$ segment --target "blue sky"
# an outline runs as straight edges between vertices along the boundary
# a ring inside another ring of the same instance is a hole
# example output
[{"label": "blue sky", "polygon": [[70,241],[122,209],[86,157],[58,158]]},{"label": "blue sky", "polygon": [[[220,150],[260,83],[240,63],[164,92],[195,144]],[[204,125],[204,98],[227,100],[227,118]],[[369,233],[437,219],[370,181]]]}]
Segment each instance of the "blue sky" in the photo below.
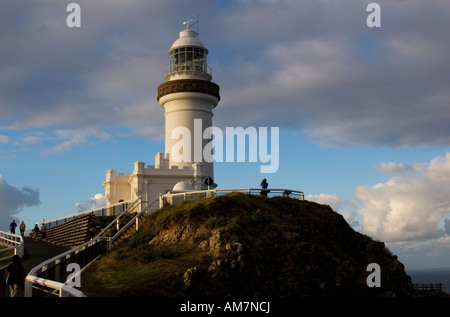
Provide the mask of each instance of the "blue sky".
[{"label": "blue sky", "polygon": [[155,153],[164,151],[164,116],[156,98],[158,85],[164,81],[164,74],[169,63],[167,52],[183,27],[182,22],[199,16],[199,38],[209,50],[209,62],[213,72],[213,80],[221,87],[221,100],[215,110],[214,124],[219,127],[280,127],[280,167],[275,174],[260,174],[260,163],[215,163],[215,180],[219,188],[258,187],[262,178],[268,178],[269,186],[303,190],[308,199],[329,204],[357,230],[384,242],[408,268],[433,267],[450,267],[450,148],[450,40],[450,3],[446,0],[377,1],[381,8],[381,28],[369,28],[366,24],[368,1],[355,0],[337,1],[251,0],[228,1],[196,0],[77,1],[81,7],[81,28],[68,28],[66,7],[71,1],[49,0],[0,1],[0,206],[0,229],[6,230],[11,219],[24,220],[30,229],[36,222],[58,218],[101,203],[105,173],[109,168],[129,174],[138,159],[153,166]]}]

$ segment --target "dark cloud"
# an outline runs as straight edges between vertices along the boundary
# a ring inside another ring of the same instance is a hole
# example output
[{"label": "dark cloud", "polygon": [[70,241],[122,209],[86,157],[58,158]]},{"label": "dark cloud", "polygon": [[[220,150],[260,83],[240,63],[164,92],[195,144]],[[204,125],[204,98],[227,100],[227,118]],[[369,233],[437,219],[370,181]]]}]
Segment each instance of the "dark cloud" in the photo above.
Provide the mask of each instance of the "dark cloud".
[{"label": "dark cloud", "polygon": [[444,221],[444,233],[449,236],[450,236],[450,220],[449,218],[445,218]]},{"label": "dark cloud", "polygon": [[20,189],[11,185],[0,175],[0,223],[3,230],[7,230],[9,224],[16,214],[18,213],[25,207],[37,206],[41,204],[39,196],[40,194],[39,189],[35,189],[28,187],[24,187]]},{"label": "dark cloud", "polygon": [[[274,124],[302,131],[306,136],[319,143],[329,146],[375,145],[402,146],[415,146],[423,144],[438,146],[450,146],[450,129],[447,123],[450,113],[450,59],[447,53],[450,49],[448,38],[450,7],[449,1],[380,1],[382,12],[382,28],[370,30],[365,23],[366,14],[364,5],[359,1],[336,2],[332,4],[323,2],[297,2],[281,1],[284,5],[275,10],[276,2],[252,1],[227,19],[232,30],[228,43],[232,45],[234,36],[238,44],[252,49],[252,55],[244,60],[240,57],[235,59],[220,77],[223,82],[224,97],[221,102],[222,106],[242,113],[242,122]],[[224,120],[231,121],[234,114],[223,110]],[[275,14],[269,14],[271,6]]]},{"label": "dark cloud", "polygon": [[222,100],[216,109],[215,124],[225,126],[247,125],[284,127],[299,131],[315,142],[329,146],[382,145],[394,146],[450,146],[450,128],[447,121],[450,116],[450,66],[448,32],[450,28],[450,3],[446,0],[430,0],[378,1],[382,10],[382,28],[370,29],[366,24],[366,4],[356,0],[336,2],[280,0],[229,1],[225,4],[204,0],[188,1],[79,1],[82,11],[82,28],[70,29],[65,24],[66,4],[59,1],[18,1],[0,3],[1,46],[0,51],[0,131],[23,129],[86,129],[100,135],[104,129],[127,128],[136,136],[156,137],[153,131],[163,130],[163,113],[156,100],[156,88],[163,80],[168,61],[167,51],[182,28],[182,21],[200,15],[200,38],[209,49],[214,81],[220,85]]}]

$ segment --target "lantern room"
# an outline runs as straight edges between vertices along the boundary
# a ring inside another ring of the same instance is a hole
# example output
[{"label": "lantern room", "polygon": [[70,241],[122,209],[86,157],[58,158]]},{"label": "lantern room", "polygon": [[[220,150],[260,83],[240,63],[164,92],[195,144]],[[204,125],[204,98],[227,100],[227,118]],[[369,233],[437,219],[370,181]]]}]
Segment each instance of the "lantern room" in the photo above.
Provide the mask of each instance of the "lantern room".
[{"label": "lantern room", "polygon": [[180,32],[179,37],[173,44],[169,51],[170,61],[170,65],[168,73],[166,75],[166,81],[180,79],[201,79],[210,81],[212,78],[210,69],[208,68],[207,61],[208,50],[204,46],[198,38],[198,35],[194,30],[186,29]]}]

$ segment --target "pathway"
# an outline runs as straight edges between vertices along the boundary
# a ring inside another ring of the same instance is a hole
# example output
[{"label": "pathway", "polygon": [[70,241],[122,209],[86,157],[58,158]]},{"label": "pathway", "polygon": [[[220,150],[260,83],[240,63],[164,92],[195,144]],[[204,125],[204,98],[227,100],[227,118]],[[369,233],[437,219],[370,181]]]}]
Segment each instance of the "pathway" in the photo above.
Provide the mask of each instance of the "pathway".
[{"label": "pathway", "polygon": [[[25,251],[21,263],[27,275],[30,270],[41,263],[58,255],[70,249],[71,248],[56,245],[40,240],[36,241],[32,238],[28,237],[24,237],[24,243]],[[9,297],[9,289],[8,287],[5,293],[5,297]],[[21,292],[22,297],[24,292]]]},{"label": "pathway", "polygon": [[39,264],[64,252],[71,248],[56,245],[46,242],[40,240],[36,241],[32,238],[26,236],[24,239],[25,253],[22,262],[24,268],[27,273],[33,268]]}]

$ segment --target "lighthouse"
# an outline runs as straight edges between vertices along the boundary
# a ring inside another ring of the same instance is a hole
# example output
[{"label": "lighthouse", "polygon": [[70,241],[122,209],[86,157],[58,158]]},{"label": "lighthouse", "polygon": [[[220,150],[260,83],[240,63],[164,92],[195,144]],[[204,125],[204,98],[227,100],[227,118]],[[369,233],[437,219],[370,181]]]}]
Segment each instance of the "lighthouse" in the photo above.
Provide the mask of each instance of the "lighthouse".
[{"label": "lighthouse", "polygon": [[106,179],[104,183],[106,205],[111,205],[140,198],[145,202],[150,202],[161,194],[177,191],[198,190],[213,188],[218,186],[210,181],[214,179],[213,159],[205,159],[204,152],[205,147],[212,142],[211,137],[204,131],[212,126],[213,111],[220,99],[219,86],[212,82],[211,70],[208,65],[208,51],[198,37],[198,33],[192,30],[190,22],[185,22],[186,28],[179,33],[179,38],[173,43],[168,52],[169,56],[169,66],[165,76],[165,81],[157,87],[157,101],[164,110],[165,126],[165,151],[155,154],[155,165],[146,165],[142,160],[135,161],[133,171],[127,174],[111,169],[106,172]]},{"label": "lighthouse", "polygon": [[214,178],[213,163],[204,159],[203,151],[207,143],[212,140],[203,137],[205,130],[212,126],[213,110],[217,105],[220,99],[219,86],[211,81],[212,77],[208,62],[208,51],[198,38],[198,33],[189,28],[189,22],[185,22],[187,28],[179,33],[179,37],[173,44],[168,52],[170,59],[170,65],[165,77],[165,82],[158,87],[158,101],[164,110],[165,122],[165,153],[169,161],[169,165],[183,167],[198,163],[204,176]]}]

